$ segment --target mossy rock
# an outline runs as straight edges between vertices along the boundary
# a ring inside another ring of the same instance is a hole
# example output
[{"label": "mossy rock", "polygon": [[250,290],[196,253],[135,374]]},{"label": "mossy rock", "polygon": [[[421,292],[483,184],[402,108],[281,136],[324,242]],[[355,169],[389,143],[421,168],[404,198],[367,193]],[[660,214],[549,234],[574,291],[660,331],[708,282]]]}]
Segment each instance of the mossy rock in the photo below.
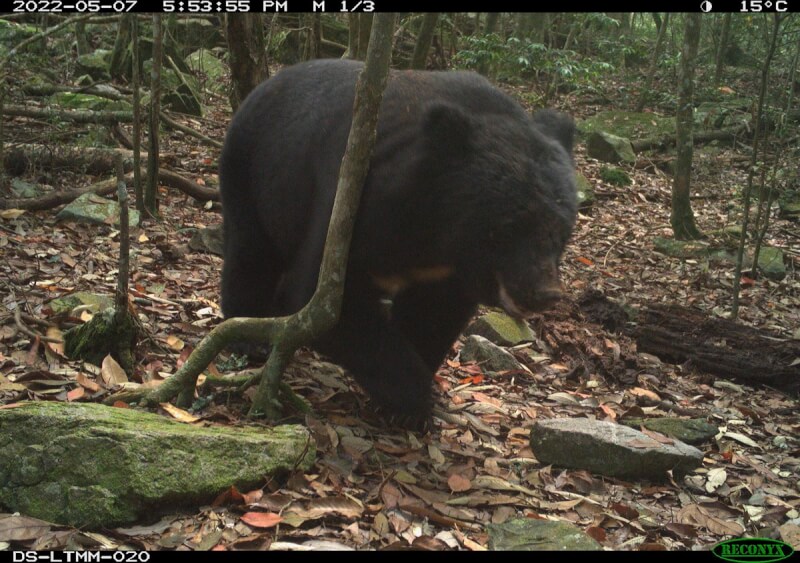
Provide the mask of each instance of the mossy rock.
[{"label": "mossy rock", "polygon": [[58,92],[49,97],[50,104],[56,106],[62,109],[69,109],[103,111],[132,111],[132,105],[123,100],[114,100],[99,96],[89,94],[73,92]]},{"label": "mossy rock", "polygon": [[[71,221],[96,224],[105,224],[112,223],[119,226],[119,206],[116,202],[97,195],[92,193],[87,193],[77,198],[62,209],[56,216],[57,220],[64,221]],[[139,212],[133,209],[129,209],[129,225],[137,225],[139,221]]]},{"label": "mossy rock", "polygon": [[587,155],[600,161],[612,163],[635,163],[636,159],[635,153],[631,144],[628,138],[620,137],[604,131],[597,131],[589,134],[587,141]]},{"label": "mossy rock", "polygon": [[185,424],[150,413],[87,403],[31,402],[0,411],[0,503],[11,511],[57,523],[82,528],[109,528],[138,521],[151,522],[162,514],[184,507],[194,509],[233,487],[243,491],[259,487],[276,476],[295,470],[308,470],[315,460],[315,444],[305,428],[297,425],[252,428],[202,427]]},{"label": "mossy rock", "polygon": [[186,64],[193,72],[203,74],[205,78],[203,83],[207,89],[219,93],[225,93],[228,88],[224,79],[227,73],[226,65],[211,51],[206,49],[201,49],[193,52],[184,59]]},{"label": "mossy rock", "polygon": [[479,317],[464,330],[465,335],[478,335],[483,337],[495,344],[506,346],[513,346],[523,342],[529,342],[535,340],[535,336],[529,325],[523,320],[515,319],[504,313],[493,311]]},{"label": "mossy rock", "polygon": [[600,170],[600,178],[607,183],[616,186],[629,186],[632,182],[630,176],[624,171],[618,168],[606,167],[602,167]]},{"label": "mossy rock", "polygon": [[93,52],[78,56],[76,62],[76,70],[78,74],[82,74],[89,75],[94,81],[103,80],[110,80],[109,65],[112,51],[104,49],[98,49]]},{"label": "mossy rock", "polygon": [[674,134],[675,130],[675,122],[674,117],[662,116],[656,114],[643,112],[607,111],[598,113],[593,116],[578,122],[578,131],[585,136],[592,132],[606,131],[618,136],[631,139],[656,138]]},{"label": "mossy rock", "polygon": [[525,518],[510,520],[501,524],[489,524],[487,529],[489,537],[489,549],[494,551],[602,551],[600,544],[575,525],[568,522],[541,520]]}]

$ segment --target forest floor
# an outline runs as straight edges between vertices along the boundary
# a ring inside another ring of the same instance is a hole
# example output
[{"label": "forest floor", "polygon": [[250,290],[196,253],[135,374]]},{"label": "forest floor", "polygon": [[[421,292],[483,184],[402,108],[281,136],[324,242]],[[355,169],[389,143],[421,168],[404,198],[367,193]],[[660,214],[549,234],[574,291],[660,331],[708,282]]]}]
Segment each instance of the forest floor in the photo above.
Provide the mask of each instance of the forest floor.
[{"label": "forest floor", "polygon": [[[755,387],[710,376],[688,365],[674,365],[637,352],[634,340],[584,319],[573,304],[590,289],[632,309],[650,303],[673,303],[699,309],[711,316],[726,317],[731,305],[733,266],[667,257],[653,250],[654,237],[672,237],[669,225],[671,178],[657,170],[624,167],[634,182],[625,188],[607,185],[598,177],[599,164],[586,158],[583,144],[577,145],[577,167],[597,189],[597,203],[581,213],[561,266],[569,301],[533,324],[543,337],[549,330],[582,351],[584,371],[576,375],[577,358],[530,346],[513,351],[532,373],[487,377],[474,365],[460,365],[453,352],[434,378],[436,408],[453,416],[437,418],[430,433],[420,434],[388,428],[370,414],[366,397],[351,379],[310,351],[300,351],[285,380],[312,405],[314,414],[297,420],[311,429],[319,454],[314,469],[248,493],[237,502],[164,517],[156,523],[93,534],[51,526],[33,545],[65,545],[69,534],[80,538],[80,545],[158,549],[353,548],[486,549],[486,525],[519,516],[575,522],[606,548],[616,550],[706,549],[721,540],[746,535],[798,538],[800,502],[800,410],[796,399],[768,386]],[[49,305],[53,299],[78,291],[114,295],[119,239],[114,228],[56,222],[54,209],[0,219],[0,404],[26,400],[99,400],[107,387],[98,371],[64,359],[55,345],[45,344],[16,329],[12,311],[20,307],[31,329],[42,330],[31,318],[56,323]],[[138,377],[156,379],[174,373],[200,339],[221,319],[218,294],[222,258],[188,249],[192,229],[221,223],[219,212],[162,187],[160,209],[164,221],[148,221],[132,234],[132,293],[135,307],[151,337],[137,349]],[[704,465],[684,479],[658,483],[631,482],[540,464],[529,450],[529,430],[536,419],[584,417],[615,421],[631,416],[670,416],[665,404],[721,427],[716,441],[703,445]],[[790,249],[788,276],[781,281],[748,280],[742,292],[741,322],[800,339],[799,224],[774,217],[768,237],[770,244]],[[721,147],[710,153],[696,150],[692,192],[696,222],[703,233],[720,233],[739,222],[740,207],[736,203],[747,175],[739,150]],[[195,181],[215,188],[218,152],[179,132],[162,139],[163,162]],[[245,416],[250,397],[222,396],[195,413],[204,425],[250,425]],[[230,117],[224,100],[214,99],[204,119],[180,118],[183,123],[221,140]],[[42,171],[27,175],[26,180],[68,190],[101,179],[71,172]],[[52,130],[42,122],[18,119],[6,124],[6,134],[20,143],[48,139]],[[284,512],[292,506],[293,520],[255,527],[250,512]],[[579,118],[603,109],[572,98],[559,101]],[[80,373],[102,388],[96,394],[75,381]]]}]

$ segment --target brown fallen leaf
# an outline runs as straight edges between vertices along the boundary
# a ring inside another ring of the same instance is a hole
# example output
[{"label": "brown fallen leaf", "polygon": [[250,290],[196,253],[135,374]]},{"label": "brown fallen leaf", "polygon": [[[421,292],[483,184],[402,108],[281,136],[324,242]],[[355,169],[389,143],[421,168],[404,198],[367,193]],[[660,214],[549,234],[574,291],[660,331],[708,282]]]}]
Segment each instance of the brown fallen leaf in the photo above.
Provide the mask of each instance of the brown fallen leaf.
[{"label": "brown fallen leaf", "polygon": [[160,407],[162,408],[175,419],[187,423],[191,423],[198,422],[201,418],[190,413],[184,410],[169,403],[160,403]]},{"label": "brown fallen leaf", "polygon": [[697,530],[695,526],[688,524],[683,524],[675,522],[672,522],[665,524],[664,529],[670,532],[673,536],[683,540],[697,538]]},{"label": "brown fallen leaf", "polygon": [[741,524],[729,520],[725,520],[712,516],[708,510],[696,504],[692,504],[686,506],[677,512],[676,519],[681,523],[704,527],[712,533],[718,535],[728,535],[739,536],[744,532],[744,528]]},{"label": "brown fallen leaf", "polygon": [[267,512],[247,512],[241,516],[241,520],[249,526],[259,528],[271,528],[275,526],[283,520],[281,516],[275,513]]},{"label": "brown fallen leaf", "polygon": [[316,498],[309,501],[304,508],[300,508],[292,507],[287,510],[307,519],[314,519],[333,514],[339,515],[348,518],[357,518],[362,515],[364,508],[357,502],[349,498],[342,496],[332,497]]},{"label": "brown fallen leaf", "polygon": [[634,508],[626,504],[622,503],[613,503],[610,507],[618,514],[624,518],[628,520],[636,520],[639,516],[639,512]]},{"label": "brown fallen leaf", "polygon": [[0,541],[24,541],[38,538],[52,527],[49,523],[33,518],[17,515],[2,515],[0,518]]},{"label": "brown fallen leaf", "polygon": [[114,386],[121,385],[128,382],[128,378],[125,372],[112,356],[108,355],[102,360],[101,372],[101,376],[104,382],[108,385]]},{"label": "brown fallen leaf", "polygon": [[232,505],[244,504],[244,497],[235,486],[231,486],[230,488],[220,494],[212,501],[211,506],[214,507],[218,507]]},{"label": "brown fallen leaf", "polygon": [[645,449],[658,447],[658,442],[651,440],[634,439],[624,443],[628,446],[636,448]]},{"label": "brown fallen leaf", "polygon": [[85,395],[85,391],[84,387],[79,386],[74,389],[70,390],[67,394],[67,399],[69,402],[76,401],[83,398]]},{"label": "brown fallen leaf", "polygon": [[638,387],[633,388],[628,390],[628,392],[635,396],[645,397],[650,399],[654,401],[660,401],[661,399],[659,395],[652,391]]},{"label": "brown fallen leaf", "polygon": [[649,437],[653,439],[662,444],[672,445],[676,442],[667,436],[660,433],[651,431],[645,428],[641,428],[640,431]]},{"label": "brown fallen leaf", "polygon": [[177,352],[182,350],[185,346],[185,343],[179,338],[173,335],[169,335],[166,339],[166,343],[170,349]]},{"label": "brown fallen leaf", "polygon": [[463,492],[471,489],[472,485],[470,480],[458,474],[454,474],[449,477],[447,482],[449,487],[452,492]]},{"label": "brown fallen leaf", "polygon": [[76,377],[76,381],[80,386],[84,388],[90,392],[95,393],[101,390],[101,386],[93,380],[88,378],[86,374],[82,373],[78,373]]},{"label": "brown fallen leaf", "polygon": [[45,335],[49,338],[58,339],[62,342],[47,342],[46,345],[49,350],[57,354],[63,358],[64,356],[64,348],[63,335],[60,329],[56,327],[48,327]]}]

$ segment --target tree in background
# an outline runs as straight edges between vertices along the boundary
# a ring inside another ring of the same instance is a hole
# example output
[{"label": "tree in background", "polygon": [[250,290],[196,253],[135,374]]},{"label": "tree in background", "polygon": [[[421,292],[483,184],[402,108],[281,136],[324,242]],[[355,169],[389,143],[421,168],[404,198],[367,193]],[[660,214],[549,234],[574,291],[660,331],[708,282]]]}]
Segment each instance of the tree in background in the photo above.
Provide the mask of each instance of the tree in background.
[{"label": "tree in background", "polygon": [[269,72],[263,26],[262,15],[257,13],[229,14],[225,16],[226,38],[229,49],[229,64],[231,72],[231,83],[230,100],[234,112],[248,94],[260,83],[269,77]]},{"label": "tree in background", "polygon": [[426,13],[423,17],[418,34],[413,55],[411,61],[410,68],[415,69],[425,69],[427,58],[433,38],[440,13]]},{"label": "tree in background", "polygon": [[677,155],[675,163],[675,173],[672,190],[672,201],[671,224],[675,239],[697,239],[703,237],[696,226],[690,200],[691,173],[693,154],[694,80],[695,68],[701,29],[701,13],[685,15],[684,41],[681,58],[678,98],[678,106],[676,114],[676,133]]}]

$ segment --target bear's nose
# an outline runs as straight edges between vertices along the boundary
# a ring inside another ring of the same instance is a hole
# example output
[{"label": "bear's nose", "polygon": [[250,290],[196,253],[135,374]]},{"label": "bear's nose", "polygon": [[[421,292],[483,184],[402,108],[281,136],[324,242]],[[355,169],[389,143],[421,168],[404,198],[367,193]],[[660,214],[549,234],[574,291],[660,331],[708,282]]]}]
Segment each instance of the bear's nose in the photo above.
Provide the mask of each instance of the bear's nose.
[{"label": "bear's nose", "polygon": [[562,298],[563,294],[560,288],[554,287],[535,292],[533,302],[529,304],[531,312],[540,312],[549,309],[557,303]]},{"label": "bear's nose", "polygon": [[509,294],[505,287],[501,282],[499,290],[499,302],[503,309],[509,314],[514,317],[524,319],[528,318],[535,313],[545,311],[551,307],[562,298],[563,293],[559,285],[549,285],[537,290],[522,303],[515,301]]}]

